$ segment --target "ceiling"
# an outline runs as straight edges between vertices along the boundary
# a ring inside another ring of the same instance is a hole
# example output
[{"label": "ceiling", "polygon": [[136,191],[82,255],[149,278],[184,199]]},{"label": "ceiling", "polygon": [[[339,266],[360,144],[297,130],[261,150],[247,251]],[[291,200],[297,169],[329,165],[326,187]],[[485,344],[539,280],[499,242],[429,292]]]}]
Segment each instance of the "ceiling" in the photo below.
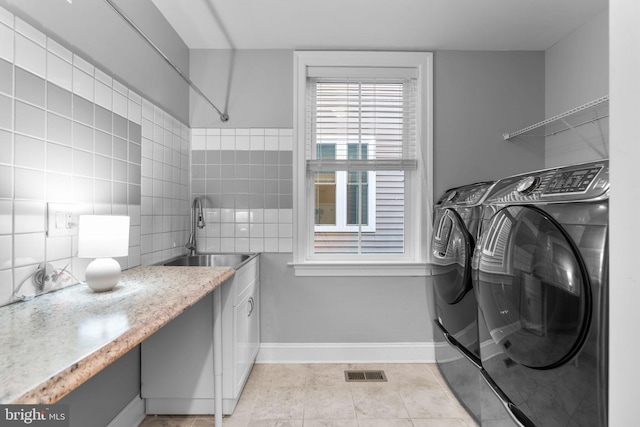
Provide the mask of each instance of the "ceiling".
[{"label": "ceiling", "polygon": [[190,49],[321,49],[344,50],[354,49],[371,50],[545,50],[608,7],[608,0],[179,0],[152,0]]}]

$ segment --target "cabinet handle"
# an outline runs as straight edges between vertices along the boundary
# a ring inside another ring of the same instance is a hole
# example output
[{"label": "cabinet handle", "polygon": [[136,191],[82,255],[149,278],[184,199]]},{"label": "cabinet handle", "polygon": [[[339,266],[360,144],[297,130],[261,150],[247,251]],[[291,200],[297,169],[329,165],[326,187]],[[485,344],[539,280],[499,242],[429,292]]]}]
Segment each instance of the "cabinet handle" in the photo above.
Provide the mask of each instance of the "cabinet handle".
[{"label": "cabinet handle", "polygon": [[254,310],[254,305],[255,305],[253,297],[250,297],[248,301],[249,303],[249,311],[247,316],[250,317],[252,314]]}]

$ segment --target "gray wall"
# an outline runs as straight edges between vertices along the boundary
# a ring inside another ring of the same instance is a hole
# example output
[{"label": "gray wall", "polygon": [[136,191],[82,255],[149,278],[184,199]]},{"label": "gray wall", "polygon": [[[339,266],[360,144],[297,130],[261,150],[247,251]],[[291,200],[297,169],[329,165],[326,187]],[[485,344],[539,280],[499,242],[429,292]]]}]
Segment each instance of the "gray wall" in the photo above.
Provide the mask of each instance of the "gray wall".
[{"label": "gray wall", "polygon": [[292,267],[286,265],[292,260],[291,254],[263,254],[260,259],[261,311],[261,341],[269,343],[297,343],[422,342],[432,341],[430,297],[432,291],[424,277],[378,277],[374,278],[340,277],[295,277]]},{"label": "gray wall", "polygon": [[544,52],[487,52],[439,51],[434,56],[434,197],[438,197],[445,189],[477,181],[492,180],[518,173],[541,168],[544,163],[544,145],[538,141],[505,141],[501,134],[505,132],[512,132],[542,120],[544,113]]},{"label": "gray wall", "polygon": [[[458,52],[441,51],[434,54],[434,138],[435,172],[434,193],[436,197],[447,188],[480,180],[492,179],[543,167],[545,145],[503,141],[501,133],[515,130],[542,119],[544,115],[544,52]],[[431,282],[429,278],[396,277],[392,278],[309,278],[295,277],[289,263],[292,255],[267,253],[261,259],[261,299],[262,341],[269,343],[382,342],[428,342],[434,340],[431,325]],[[292,51],[239,51],[236,57],[230,101],[230,121],[226,126],[234,128],[275,128],[292,126]],[[196,51],[192,53],[191,68],[193,80],[216,102],[223,102],[229,52],[213,51]],[[211,110],[192,96],[191,127],[224,127]]]},{"label": "gray wall", "polygon": [[561,40],[545,52],[546,64],[545,77],[546,81],[545,94],[545,117],[551,117],[608,94],[609,90],[609,35],[608,9],[602,12]]},{"label": "gray wall", "polygon": [[[609,15],[607,9],[580,27],[546,51],[546,79],[545,114],[546,118],[554,116],[609,94]],[[578,128],[579,136],[570,130],[545,139],[546,167],[550,167],[584,161],[596,160],[608,156],[608,119]]]},{"label": "gray wall", "polygon": [[69,404],[70,427],[106,426],[121,412],[123,408],[139,395],[140,385],[140,346],[136,346],[112,364],[59,401],[58,404]]},{"label": "gray wall", "polygon": [[[35,0],[0,0],[0,4],[22,19],[55,39],[59,43],[82,56],[87,60],[165,110],[183,122],[188,124],[189,95],[188,86],[170,66],[102,0],[90,0],[74,1],[71,5],[65,1]],[[174,63],[188,75],[189,69],[189,49],[150,0],[115,0],[116,4],[161,48]]]},{"label": "gray wall", "polygon": [[228,108],[229,118],[228,122],[221,122],[217,113],[195,92],[191,91],[190,124],[192,128],[293,128],[293,50],[238,50],[233,54],[228,50],[191,50],[190,78],[220,110],[224,111],[228,99]]}]

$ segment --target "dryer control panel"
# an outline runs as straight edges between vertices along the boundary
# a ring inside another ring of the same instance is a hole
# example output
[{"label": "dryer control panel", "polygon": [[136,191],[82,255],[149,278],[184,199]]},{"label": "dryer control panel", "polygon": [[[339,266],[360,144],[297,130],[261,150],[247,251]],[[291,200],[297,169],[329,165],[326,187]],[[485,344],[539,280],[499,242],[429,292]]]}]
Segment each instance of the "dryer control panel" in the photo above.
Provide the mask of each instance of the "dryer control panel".
[{"label": "dryer control panel", "polygon": [[575,201],[585,201],[608,197],[609,183],[609,164],[607,159],[602,161],[592,162],[575,165],[544,170],[509,177],[498,181],[487,196],[485,203],[490,204],[498,204],[509,203],[520,204],[542,202]]},{"label": "dryer control panel", "polygon": [[440,203],[442,207],[463,206],[470,207],[479,205],[483,200],[484,197],[487,193],[493,183],[491,182],[482,182],[460,187],[450,190],[446,198],[443,196]]}]

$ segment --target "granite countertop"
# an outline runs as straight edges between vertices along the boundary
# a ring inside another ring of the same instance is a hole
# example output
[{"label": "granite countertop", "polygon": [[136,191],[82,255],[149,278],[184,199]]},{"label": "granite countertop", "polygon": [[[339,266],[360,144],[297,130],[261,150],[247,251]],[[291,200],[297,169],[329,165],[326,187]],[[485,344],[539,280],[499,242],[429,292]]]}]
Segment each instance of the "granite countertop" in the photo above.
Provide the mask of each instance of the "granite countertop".
[{"label": "granite countertop", "polygon": [[30,301],[17,303],[0,308],[0,403],[46,404],[56,402],[140,343],[164,325],[208,294],[236,272],[230,268],[201,267],[197,268],[146,266],[125,270],[119,283],[111,292],[95,293],[83,283],[40,296]]}]

